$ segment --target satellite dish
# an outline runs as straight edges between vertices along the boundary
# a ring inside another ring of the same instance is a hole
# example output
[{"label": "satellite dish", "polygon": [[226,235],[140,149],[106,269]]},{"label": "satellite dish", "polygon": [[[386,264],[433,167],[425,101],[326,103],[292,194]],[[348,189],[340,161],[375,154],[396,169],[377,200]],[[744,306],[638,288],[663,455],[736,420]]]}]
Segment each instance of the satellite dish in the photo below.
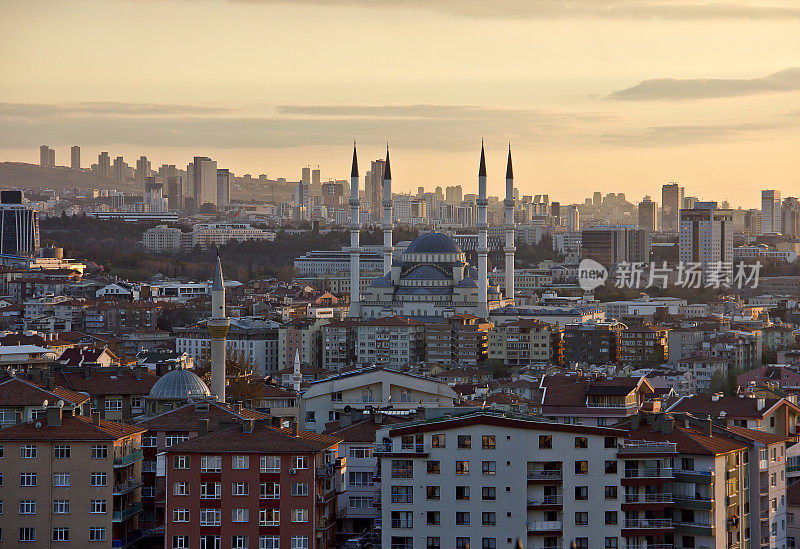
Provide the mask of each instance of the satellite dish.
[{"label": "satellite dish", "polygon": [[42,428],[42,423],[40,422],[36,422],[35,424],[35,428],[38,430]]},{"label": "satellite dish", "polygon": [[49,401],[46,399],[45,399],[42,404],[43,409],[44,408],[47,408]]},{"label": "satellite dish", "polygon": [[59,408],[63,408],[64,406],[64,400],[59,400],[57,404],[57,405]]},{"label": "satellite dish", "polygon": [[350,413],[352,410],[351,406],[350,405],[346,405],[344,408],[344,412],[346,413]]}]

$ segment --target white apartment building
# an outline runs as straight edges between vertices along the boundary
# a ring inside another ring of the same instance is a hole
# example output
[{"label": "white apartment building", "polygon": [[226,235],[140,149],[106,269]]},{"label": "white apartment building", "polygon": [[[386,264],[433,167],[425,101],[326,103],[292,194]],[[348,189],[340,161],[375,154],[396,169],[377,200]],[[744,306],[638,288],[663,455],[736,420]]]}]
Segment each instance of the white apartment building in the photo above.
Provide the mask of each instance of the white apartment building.
[{"label": "white apartment building", "polygon": [[716,202],[697,202],[693,209],[681,209],[679,227],[679,260],[685,264],[697,263],[701,265],[704,284],[708,279],[709,274],[715,267],[719,267],[721,263],[725,263],[724,270],[730,278],[733,274],[733,242],[732,211],[728,209],[718,209]]},{"label": "white apartment building", "polygon": [[762,190],[761,195],[761,234],[776,233],[782,233],[782,227],[781,192],[777,190]]},{"label": "white apartment building", "polygon": [[180,229],[164,225],[160,225],[149,229],[144,232],[142,242],[149,253],[170,253],[187,252],[197,246],[205,249],[213,246],[220,247],[231,241],[243,242],[249,240],[263,240],[274,241],[276,233],[252,227],[248,224],[236,223],[207,223],[195,225],[191,232],[184,232]]},{"label": "white apartment building", "polygon": [[396,316],[377,318],[362,322],[357,329],[357,341],[356,354],[358,362],[363,365],[380,365],[398,368],[424,361],[425,352],[425,322],[409,318]]},{"label": "white apartment building", "polygon": [[302,429],[321,432],[325,429],[325,423],[339,420],[342,413],[390,406],[393,411],[410,411],[421,407],[430,408],[451,408],[457,396],[454,390],[445,384],[422,376],[403,373],[387,368],[371,367],[332,376],[313,383],[302,395],[300,419]]}]

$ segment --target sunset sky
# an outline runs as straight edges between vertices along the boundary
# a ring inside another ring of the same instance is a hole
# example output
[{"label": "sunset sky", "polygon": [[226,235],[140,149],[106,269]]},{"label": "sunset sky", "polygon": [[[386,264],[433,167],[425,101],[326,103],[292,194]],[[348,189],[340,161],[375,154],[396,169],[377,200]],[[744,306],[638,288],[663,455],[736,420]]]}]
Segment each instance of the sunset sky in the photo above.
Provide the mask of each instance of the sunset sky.
[{"label": "sunset sky", "polygon": [[636,202],[648,193],[659,201],[661,184],[678,180],[689,195],[757,207],[761,188],[781,189],[785,195],[800,196],[800,1],[588,0],[294,0],[290,2],[267,0],[0,0],[0,160],[37,162],[40,143],[56,147],[58,165],[68,163],[68,145],[81,144],[84,164],[94,162],[99,151],[125,156],[129,164],[143,153],[153,162],[184,165],[195,155],[209,155],[234,172],[298,179],[302,165],[321,165],[323,179],[347,177],[353,137],[358,139],[362,169],[390,143],[395,189],[461,184],[466,192],[475,192],[480,138],[486,138],[490,193],[501,193],[506,143],[513,143],[516,181],[522,195],[544,193],[563,203],[581,201],[593,191],[622,192]]}]

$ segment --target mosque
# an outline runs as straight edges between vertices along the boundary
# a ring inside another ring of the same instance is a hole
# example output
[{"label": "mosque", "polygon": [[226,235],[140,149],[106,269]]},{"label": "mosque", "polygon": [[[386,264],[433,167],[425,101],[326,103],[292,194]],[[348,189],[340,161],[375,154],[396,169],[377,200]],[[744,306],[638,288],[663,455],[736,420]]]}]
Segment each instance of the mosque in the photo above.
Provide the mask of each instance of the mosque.
[{"label": "mosque", "polygon": [[359,290],[359,228],[358,168],[355,146],[351,174],[351,213],[350,234],[351,280],[350,317],[364,320],[396,315],[432,321],[460,314],[470,314],[487,319],[491,310],[513,304],[514,288],[514,261],[513,174],[510,148],[507,161],[505,213],[506,242],[505,251],[506,266],[505,295],[501,294],[497,286],[489,286],[488,271],[486,170],[484,150],[482,144],[479,172],[477,268],[467,263],[465,254],[448,235],[437,232],[423,234],[414,239],[397,259],[393,257],[392,234],[393,228],[391,188],[391,172],[388,149],[384,169],[383,220],[382,225],[384,236],[384,275],[373,281],[362,295]]}]

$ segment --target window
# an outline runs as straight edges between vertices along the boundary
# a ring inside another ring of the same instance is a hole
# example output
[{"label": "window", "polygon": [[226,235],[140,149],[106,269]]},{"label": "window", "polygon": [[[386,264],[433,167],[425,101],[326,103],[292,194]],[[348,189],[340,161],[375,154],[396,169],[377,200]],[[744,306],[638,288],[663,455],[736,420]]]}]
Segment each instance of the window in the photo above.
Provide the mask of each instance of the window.
[{"label": "window", "polygon": [[588,487],[586,486],[576,486],[575,489],[575,499],[578,500],[588,500]]},{"label": "window", "polygon": [[458,444],[457,445],[459,449],[471,449],[471,435],[458,435],[457,440]]},{"label": "window", "polygon": [[279,549],[280,545],[280,540],[279,536],[259,536],[259,549]]},{"label": "window", "polygon": [[205,535],[200,537],[200,549],[221,549],[221,537],[218,535]]},{"label": "window", "polygon": [[309,461],[308,456],[294,456],[292,462],[292,468],[299,469],[308,469],[309,465]]},{"label": "window", "polygon": [[273,456],[261,456],[260,461],[260,470],[262,473],[275,472],[280,472],[281,463],[280,462],[280,456]]},{"label": "window", "polygon": [[391,474],[392,478],[413,478],[413,462],[410,460],[392,460],[391,467]]},{"label": "window", "polygon": [[102,542],[106,541],[106,527],[89,527],[89,542]]},{"label": "window", "polygon": [[189,536],[183,535],[177,535],[172,537],[172,549],[189,549]]},{"label": "window", "polygon": [[245,508],[237,508],[232,510],[232,516],[231,521],[234,523],[245,523],[249,521],[249,509]]},{"label": "window", "polygon": [[248,549],[248,536],[240,535],[234,535],[231,539],[231,549]]},{"label": "window", "polygon": [[349,447],[348,458],[370,458],[372,454],[372,447],[362,446],[355,447]]},{"label": "window", "polygon": [[575,525],[578,526],[584,526],[588,525],[588,512],[575,512]]},{"label": "window", "polygon": [[575,548],[578,549],[589,549],[588,538],[584,537],[580,537],[575,539]]},{"label": "window", "polygon": [[427,470],[427,474],[440,474],[440,462],[436,460],[428,460],[426,463]]},{"label": "window", "polygon": [[54,473],[53,478],[53,486],[58,487],[66,487],[70,486],[70,473]]},{"label": "window", "polygon": [[70,500],[53,500],[53,514],[70,514]]},{"label": "window", "polygon": [[278,509],[261,509],[259,512],[259,526],[275,526],[279,525],[280,521],[280,513]]},{"label": "window", "polygon": [[52,531],[52,541],[57,542],[66,542],[70,541],[69,532],[69,527],[54,527]]},{"label": "window", "polygon": [[440,538],[438,537],[427,537],[426,549],[441,549]]},{"label": "window", "polygon": [[221,472],[222,465],[221,464],[221,456],[205,456],[205,455],[201,457],[201,472]]},{"label": "window", "polygon": [[605,461],[605,473],[608,474],[616,474],[617,472],[617,461],[615,460],[609,460]]},{"label": "window", "polygon": [[105,411],[122,411],[122,398],[105,398]]},{"label": "window", "polygon": [[90,514],[103,514],[107,512],[107,503],[105,499],[95,499],[90,501]]},{"label": "window", "polygon": [[20,445],[20,459],[36,459],[38,454],[36,445]]},{"label": "window", "polygon": [[131,408],[143,408],[144,404],[142,403],[144,402],[142,397],[132,397],[131,396],[130,401]]},{"label": "window", "polygon": [[221,509],[200,509],[200,526],[217,526],[221,525]]},{"label": "window", "polygon": [[551,449],[552,447],[552,436],[550,435],[540,435],[539,438],[539,448],[542,449]]},{"label": "window", "polygon": [[20,481],[19,485],[22,487],[29,487],[37,485],[37,474],[30,472],[20,473]]},{"label": "window", "polygon": [[278,499],[280,496],[280,484],[271,482],[261,482],[260,485],[260,499]]},{"label": "window", "polygon": [[466,526],[470,525],[470,512],[456,512],[455,524],[458,526]]},{"label": "window", "polygon": [[575,461],[574,468],[575,474],[583,475],[588,474],[588,461]]},{"label": "window", "polygon": [[613,449],[617,447],[617,439],[614,437],[605,437],[604,440],[604,448],[609,449]]},{"label": "window", "polygon": [[217,482],[201,482],[200,487],[200,497],[203,499],[220,499],[221,495],[221,483]]},{"label": "window", "polygon": [[142,436],[142,441],[141,443],[142,447],[157,447],[157,437],[152,435]]},{"label": "window", "polygon": [[617,525],[618,523],[618,515],[617,511],[606,511],[605,514],[605,524],[608,525]]},{"label": "window", "polygon": [[90,486],[107,486],[107,472],[92,472],[90,475]]},{"label": "window", "polygon": [[495,435],[482,435],[482,449],[496,449],[496,440]]},{"label": "window", "polygon": [[686,471],[690,471],[694,470],[694,459],[692,458],[681,458],[681,469]]},{"label": "window", "polygon": [[292,483],[291,492],[291,496],[308,496],[309,492],[308,483]]},{"label": "window", "polygon": [[470,500],[470,486],[455,486],[455,500]]},{"label": "window", "polygon": [[349,500],[348,507],[355,509],[368,509],[372,508],[373,504],[373,497],[350,497]]},{"label": "window", "polygon": [[190,514],[190,509],[173,509],[173,523],[182,523],[189,522]]},{"label": "window", "polygon": [[616,500],[618,496],[618,487],[616,486],[606,486],[605,489],[605,499],[608,500]]},{"label": "window", "polygon": [[456,540],[456,549],[470,549],[470,538],[468,537],[457,537]]},{"label": "window", "polygon": [[189,482],[175,482],[173,485],[173,495],[178,496],[185,496],[189,495]]},{"label": "window", "polygon": [[104,445],[96,445],[91,447],[91,459],[108,459],[108,447]]},{"label": "window", "polygon": [[575,437],[575,448],[578,448],[583,449],[588,448],[588,438],[586,437]]},{"label": "window", "polygon": [[682,536],[682,544],[684,548],[690,549],[694,549],[695,547],[695,538],[692,536]]},{"label": "window", "polygon": [[446,439],[445,434],[438,434],[432,435],[431,442],[432,448],[445,448],[446,443]]},{"label": "window", "polygon": [[245,496],[249,495],[249,483],[245,482],[233,482],[232,485],[232,493],[231,491],[232,496]]},{"label": "window", "polygon": [[291,541],[291,549],[309,549],[309,541],[307,536],[292,536]]},{"label": "window", "polygon": [[482,549],[496,549],[496,538],[482,538]]},{"label": "window", "polygon": [[169,435],[165,437],[165,446],[170,447],[185,441],[188,440],[188,435]]},{"label": "window", "polygon": [[440,486],[426,486],[426,499],[431,500],[440,500]]},{"label": "window", "polygon": [[391,486],[391,503],[413,503],[413,494],[411,486]]},{"label": "window", "polygon": [[496,499],[496,487],[482,487],[482,500],[492,501]]},{"label": "window", "polygon": [[469,475],[469,461],[456,461],[455,466],[455,475]]},{"label": "window", "polygon": [[482,475],[496,475],[496,461],[482,461]]},{"label": "window", "polygon": [[357,471],[350,471],[348,474],[349,480],[348,485],[353,487],[370,486],[374,485],[372,478],[373,478],[373,474],[369,472]]},{"label": "window", "polygon": [[413,528],[413,512],[409,511],[392,511],[390,515],[391,523],[391,528]]},{"label": "window", "polygon": [[19,515],[31,515],[36,514],[36,500],[20,500],[19,505]]},{"label": "window", "polygon": [[496,526],[496,512],[482,512],[482,525],[487,526]]},{"label": "window", "polygon": [[605,537],[604,549],[618,549],[618,538],[616,537]]},{"label": "window", "polygon": [[432,525],[436,526],[440,525],[440,511],[428,511],[426,514],[426,525]]},{"label": "window", "polygon": [[291,522],[308,522],[308,509],[291,509]]},{"label": "window", "polygon": [[235,455],[232,459],[232,466],[231,464],[232,469],[249,469],[249,456],[245,455]]},{"label": "window", "polygon": [[71,456],[71,449],[70,445],[54,445],[54,459],[69,459]]},{"label": "window", "polygon": [[23,527],[19,529],[19,533],[18,542],[32,542],[36,541],[36,529],[32,527]]},{"label": "window", "polygon": [[190,456],[184,455],[174,455],[173,468],[176,469],[190,469]]}]

